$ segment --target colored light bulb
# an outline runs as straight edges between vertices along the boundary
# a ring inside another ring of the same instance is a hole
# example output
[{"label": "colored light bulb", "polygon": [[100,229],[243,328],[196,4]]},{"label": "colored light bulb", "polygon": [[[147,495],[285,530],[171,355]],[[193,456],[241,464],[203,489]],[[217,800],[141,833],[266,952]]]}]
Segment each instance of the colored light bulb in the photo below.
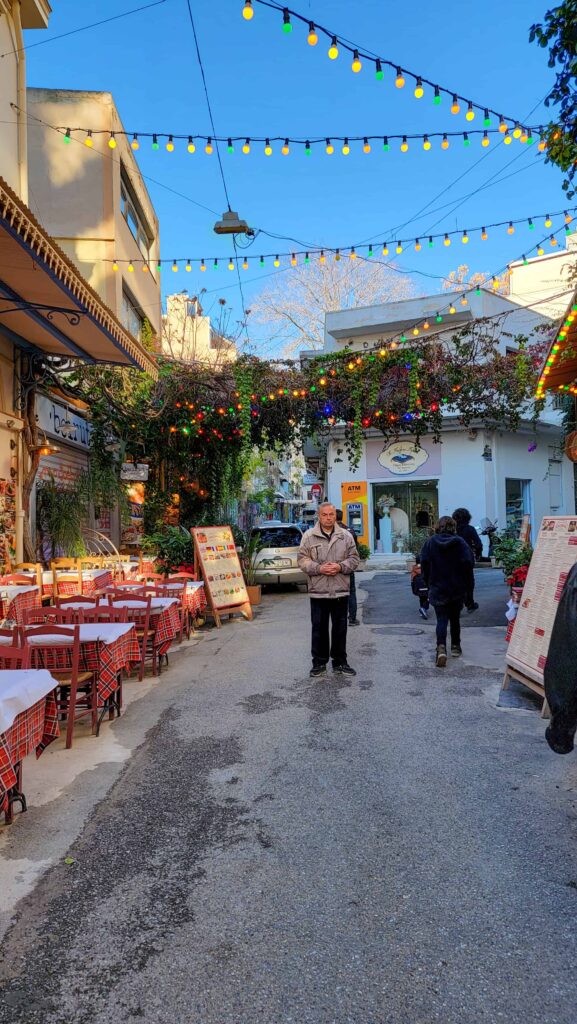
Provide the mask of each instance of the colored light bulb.
[{"label": "colored light bulb", "polygon": [[514,234],[514,226],[512,222],[509,222],[508,228],[507,229],[507,233],[510,235]]},{"label": "colored light bulb", "polygon": [[381,61],[377,57],[375,65],[376,70],[375,71],[375,76],[377,80],[383,80],[384,76]]},{"label": "colored light bulb", "polygon": [[318,35],[315,29],[314,23],[310,22],[309,25],[309,32],[307,37],[307,41],[310,46],[315,46],[318,42]]},{"label": "colored light bulb", "polygon": [[211,155],[213,151],[212,141],[211,137],[209,137],[206,144],[205,148],[205,152],[207,155]]},{"label": "colored light bulb", "polygon": [[117,262],[115,260],[112,265],[113,272],[114,271],[118,271],[119,267]]},{"label": "colored light bulb", "polygon": [[475,112],[473,108],[472,102],[469,101],[468,107],[465,117],[466,115],[466,120],[471,121],[473,120],[475,116]]},{"label": "colored light bulb", "polygon": [[282,29],[283,33],[288,34],[292,33],[292,24],[290,20],[290,15],[289,10],[285,8],[283,12],[283,25]]},{"label": "colored light bulb", "polygon": [[468,147],[470,144],[470,140],[468,134],[469,133],[464,133],[463,138],[463,140],[464,146]]},{"label": "colored light bulb", "polygon": [[485,128],[487,128],[491,127],[491,118],[488,109],[485,109],[483,123]]},{"label": "colored light bulb", "polygon": [[481,236],[481,240],[485,241],[488,237],[485,226],[482,229]]},{"label": "colored light bulb", "polygon": [[311,150],[310,141],[306,140],[305,144],[305,148],[304,151],[306,156],[310,156]]},{"label": "colored light bulb", "polygon": [[328,137],[326,140],[326,153],[331,156],[334,152],[334,147],[331,142],[331,141]]},{"label": "colored light bulb", "polygon": [[443,137],[441,144],[441,148],[446,151],[449,147],[449,141],[446,134],[444,134]]},{"label": "colored light bulb", "polygon": [[93,142],[92,133],[91,131],[88,131],[85,141],[85,145],[90,148],[93,146]]},{"label": "colored light bulb", "polygon": [[402,244],[400,240],[397,242],[396,250],[395,250],[397,254],[401,254],[403,250]]},{"label": "colored light bulb", "polygon": [[516,140],[520,138],[522,134],[522,130],[519,124],[516,124],[513,130],[513,136]]},{"label": "colored light bulb", "polygon": [[264,150],[265,156],[270,157],[272,154],[272,147],[271,147],[269,139],[267,138],[265,142],[265,146]]},{"label": "colored light bulb", "polygon": [[186,272],[191,272],[192,268],[191,264],[190,259],[187,259],[185,268],[186,270]]},{"label": "colored light bulb", "polygon": [[166,144],[166,148],[168,152],[173,152],[174,150],[174,146],[173,137],[169,135],[169,138]]},{"label": "colored light bulb", "polygon": [[131,142],[131,146],[132,150],[137,151],[139,148],[139,143],[138,138],[136,134],[135,133]]},{"label": "colored light bulb", "polygon": [[234,263],[232,259],[232,257],[229,261],[228,268],[231,271],[235,270],[234,269]]},{"label": "colored light bulb", "polygon": [[244,145],[242,146],[242,150],[243,154],[248,155],[250,152],[250,140],[247,138],[245,141]]},{"label": "colored light bulb", "polygon": [[398,88],[403,88],[405,84],[405,79],[401,68],[397,68],[396,76],[395,81],[395,86]]},{"label": "colored light bulb", "polygon": [[549,228],[551,226],[552,222],[549,214],[547,214],[544,223],[545,227]]},{"label": "colored light bulb", "polygon": [[328,51],[328,57],[332,60],[337,59],[339,54],[338,45],[338,41],[336,36],[333,36],[332,39],[331,44]]},{"label": "colored light bulb", "polygon": [[488,147],[490,143],[490,139],[486,131],[485,131],[483,135],[483,137],[481,143],[483,147]]},{"label": "colored light bulb", "polygon": [[414,96],[418,99],[422,98],[424,94],[424,90],[422,82],[420,78],[418,78],[414,91]]},{"label": "colored light bulb", "polygon": [[67,128],[63,137],[63,141],[65,144],[69,144],[71,140],[71,129]]},{"label": "colored light bulb", "polygon": [[128,272],[134,272],[134,267],[132,263],[133,262],[129,262],[128,267]]},{"label": "colored light bulb", "polygon": [[357,255],[354,247],[352,247],[350,251],[349,255],[352,260],[356,259],[356,255]]},{"label": "colored light bulb", "polygon": [[389,152],[390,148],[390,146],[388,141],[388,137],[384,137],[383,140],[383,148],[384,152]]},{"label": "colored light bulb", "polygon": [[466,245],[469,241],[469,237],[467,232],[466,229],[463,233],[462,238],[462,243]]},{"label": "colored light bulb", "polygon": [[201,262],[200,266],[200,270],[201,272],[205,272],[206,270],[206,264],[204,259],[202,259]]},{"label": "colored light bulb", "polygon": [[419,239],[417,238],[415,241],[415,251],[420,251],[422,247]]},{"label": "colored light bulb", "polygon": [[388,245],[387,243],[383,243],[382,254],[384,256],[388,256],[389,254],[389,250]]},{"label": "colored light bulb", "polygon": [[369,143],[367,138],[365,136],[363,144],[363,152],[366,154],[370,153],[371,149],[371,147]]},{"label": "colored light bulb", "polygon": [[172,270],[173,272],[177,272],[178,270],[178,265],[176,261],[177,260],[174,260],[172,266]]},{"label": "colored light bulb", "polygon": [[280,266],[280,260],[278,255],[276,255],[274,260],[273,263],[274,267],[277,268]]},{"label": "colored light bulb", "polygon": [[440,91],[438,86],[435,86],[434,93],[433,102],[436,106],[441,104],[441,96]]},{"label": "colored light bulb", "polygon": [[243,262],[242,266],[243,270],[248,270],[249,266],[246,256],[243,260]]},{"label": "colored light bulb", "polygon": [[427,135],[426,137],[425,135],[423,143],[423,149],[428,152],[431,148],[431,144]]},{"label": "colored light bulb", "polygon": [[114,149],[116,148],[117,144],[114,133],[111,133],[109,138],[108,143],[109,148]]},{"label": "colored light bulb", "polygon": [[296,254],[293,253],[291,257],[291,264],[292,266],[296,266],[297,265],[297,261]]},{"label": "colored light bulb", "polygon": [[359,73],[362,68],[362,63],[360,59],[358,50],[354,50],[353,59],[351,66],[351,70],[355,73]]},{"label": "colored light bulb", "polygon": [[234,147],[231,138],[228,138],[227,143],[227,150],[229,154],[233,154],[234,152]]},{"label": "colored light bulb", "polygon": [[348,139],[345,138],[342,148],[342,154],[346,156],[350,154],[350,148],[349,144]]},{"label": "colored light bulb", "polygon": [[405,153],[406,152],[407,152],[409,148],[406,135],[405,137],[404,135],[402,141],[400,148],[401,152]]},{"label": "colored light bulb", "polygon": [[501,116],[499,126],[499,132],[503,134],[505,134],[508,130],[508,126],[507,124]]},{"label": "colored light bulb", "polygon": [[153,150],[157,150],[159,149],[159,145],[158,141],[157,136],[156,134],[153,134],[152,147]]},{"label": "colored light bulb", "polygon": [[504,136],[503,140],[504,144],[509,145],[512,141],[512,136],[508,133]]},{"label": "colored light bulb", "polygon": [[326,260],[325,254],[323,250],[321,250],[319,258],[319,263],[324,264]]},{"label": "colored light bulb", "polygon": [[242,12],[243,18],[248,21],[252,20],[254,14],[254,10],[252,6],[252,0],[245,0]]},{"label": "colored light bulb", "polygon": [[196,147],[191,136],[189,136],[188,140],[187,149],[190,154],[194,153],[196,149]]},{"label": "colored light bulb", "polygon": [[446,232],[444,238],[444,242],[443,244],[447,247],[451,245],[451,240],[448,234]]},{"label": "colored light bulb", "polygon": [[453,95],[452,105],[450,109],[452,114],[457,115],[460,111],[460,107],[457,96]]}]

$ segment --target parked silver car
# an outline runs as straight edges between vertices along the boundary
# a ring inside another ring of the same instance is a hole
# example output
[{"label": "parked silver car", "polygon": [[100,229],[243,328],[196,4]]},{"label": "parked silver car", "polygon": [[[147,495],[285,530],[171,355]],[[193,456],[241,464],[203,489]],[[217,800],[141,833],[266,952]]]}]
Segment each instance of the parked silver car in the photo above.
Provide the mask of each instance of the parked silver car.
[{"label": "parked silver car", "polygon": [[267,522],[253,529],[252,536],[258,535],[263,546],[257,553],[255,557],[255,583],[260,584],[274,584],[278,585],[282,583],[301,584],[306,583],[306,576],[299,568],[297,562],[297,556],[302,536],[301,529],[295,524]]}]

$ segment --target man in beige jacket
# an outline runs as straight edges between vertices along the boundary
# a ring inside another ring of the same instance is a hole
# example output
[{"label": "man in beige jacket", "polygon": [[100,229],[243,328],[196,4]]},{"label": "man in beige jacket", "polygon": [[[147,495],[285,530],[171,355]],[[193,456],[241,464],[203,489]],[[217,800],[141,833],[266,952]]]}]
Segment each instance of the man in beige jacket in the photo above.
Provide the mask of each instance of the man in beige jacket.
[{"label": "man in beige jacket", "polygon": [[[312,642],[312,658],[313,664],[310,675],[316,677],[326,672],[326,667],[330,656],[335,672],[353,676],[357,673],[348,665],[346,650],[348,603],[350,588],[350,575],[358,568],[359,558],[353,536],[336,522],[336,506],[324,501],[319,507],[318,523],[303,535],[298,554],[298,565],[308,578],[308,589],[311,602]],[[329,620],[332,627],[329,642]]]}]

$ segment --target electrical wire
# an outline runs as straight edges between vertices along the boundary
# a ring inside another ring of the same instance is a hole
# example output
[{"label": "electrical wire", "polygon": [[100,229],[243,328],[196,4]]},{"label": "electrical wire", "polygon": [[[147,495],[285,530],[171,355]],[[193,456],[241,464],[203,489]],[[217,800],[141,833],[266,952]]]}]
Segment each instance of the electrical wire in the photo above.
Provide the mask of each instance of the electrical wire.
[{"label": "electrical wire", "polygon": [[19,48],[0,54],[0,59],[10,55],[17,54],[35,47],[41,46],[100,26],[146,10],[158,6],[163,5],[168,0],[154,0],[156,1],[139,7],[81,27],[27,44]]}]

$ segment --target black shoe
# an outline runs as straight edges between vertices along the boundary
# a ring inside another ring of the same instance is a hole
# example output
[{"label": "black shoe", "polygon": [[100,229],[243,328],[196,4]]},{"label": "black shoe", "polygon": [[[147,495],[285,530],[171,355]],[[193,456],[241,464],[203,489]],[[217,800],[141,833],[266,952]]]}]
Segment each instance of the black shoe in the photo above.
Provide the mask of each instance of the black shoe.
[{"label": "black shoe", "polygon": [[326,673],[326,664],[322,664],[324,665],[315,666],[310,670],[309,677],[316,677]]},{"label": "black shoe", "polygon": [[419,613],[424,620],[428,620],[428,615],[427,608],[426,610],[423,606],[419,606]]},{"label": "black shoe", "polygon": [[342,665],[333,665],[333,670],[335,673],[344,674],[352,676],[356,676],[356,671],[349,665],[346,663]]},{"label": "black shoe", "polygon": [[472,603],[472,604],[467,607],[467,612],[470,614],[474,612],[479,609],[479,604],[475,602]]},{"label": "black shoe", "polygon": [[349,620],[348,625],[351,626],[357,626],[360,624],[358,619],[352,619],[354,620]]},{"label": "black shoe", "polygon": [[452,644],[451,647],[451,653],[452,657],[460,657],[462,654],[462,649],[460,644]]}]

